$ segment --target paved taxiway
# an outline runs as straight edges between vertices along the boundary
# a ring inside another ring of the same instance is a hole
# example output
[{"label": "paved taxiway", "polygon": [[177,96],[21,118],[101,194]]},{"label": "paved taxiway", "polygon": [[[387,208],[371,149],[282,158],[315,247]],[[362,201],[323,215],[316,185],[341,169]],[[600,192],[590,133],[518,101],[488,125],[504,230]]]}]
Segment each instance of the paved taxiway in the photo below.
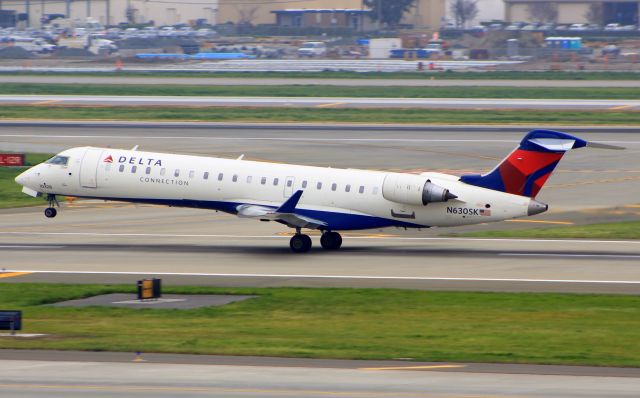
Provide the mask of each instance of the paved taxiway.
[{"label": "paved taxiway", "polygon": [[[2,281],[29,281],[46,280],[92,282],[130,282],[142,275],[161,275],[172,283],[230,284],[268,286],[372,286],[521,291],[567,291],[629,293],[640,293],[640,243],[622,242],[432,239],[435,233],[468,229],[413,232],[390,230],[345,234],[345,251],[327,254],[318,249],[302,259],[289,253],[286,228],[199,210],[78,202],[63,210],[55,220],[44,219],[39,209],[7,210],[0,212],[0,268],[25,271],[69,271],[73,274],[54,273],[19,275]],[[202,128],[194,125],[168,128],[147,123],[133,126],[72,124],[57,127],[53,125],[13,125],[0,128],[0,149],[52,152],[79,145],[131,147],[140,143],[140,149],[232,157],[245,153],[249,158],[326,166],[416,171],[435,170],[460,174],[490,169],[516,145],[526,130],[490,128],[412,128],[365,129],[341,126],[314,128],[291,126],[222,126]],[[640,138],[623,131],[597,129],[580,134],[583,138],[628,146],[626,151],[581,150],[569,153],[538,198],[551,204],[551,211],[538,218],[481,228],[530,227],[639,218],[637,185],[640,180]]]},{"label": "paved taxiway", "polygon": [[224,86],[247,85],[312,85],[337,86],[410,87],[551,87],[598,87],[602,88],[619,87],[640,87],[640,80],[516,80],[502,79],[498,80],[476,79],[439,79],[438,75],[427,75],[421,79],[357,79],[343,78],[339,79],[327,78],[262,78],[240,77],[199,77],[195,75],[191,77],[162,77],[140,76],[67,76],[60,74],[50,76],[28,75],[6,75],[0,74],[0,83],[72,84],[113,84],[158,85],[199,85]]},{"label": "paved taxiway", "polygon": [[479,99],[457,98],[367,98],[321,97],[306,98],[300,97],[264,97],[200,96],[121,96],[37,95],[0,95],[0,105],[20,105],[111,106],[177,106],[200,107],[295,107],[350,108],[401,108],[494,110],[501,109],[591,110],[637,110],[640,106],[640,101],[623,99],[613,100],[545,99]]},{"label": "paved taxiway", "polygon": [[145,362],[132,362],[134,355],[121,353],[94,353],[25,351],[21,352],[10,350],[6,352],[0,351],[0,397],[83,397],[89,395],[99,397],[199,397],[325,397],[329,396],[453,398],[458,397],[562,398],[577,397],[636,397],[640,384],[637,369],[595,368],[581,367],[514,365],[425,363],[394,361],[356,361],[200,356],[161,354],[142,355]]}]

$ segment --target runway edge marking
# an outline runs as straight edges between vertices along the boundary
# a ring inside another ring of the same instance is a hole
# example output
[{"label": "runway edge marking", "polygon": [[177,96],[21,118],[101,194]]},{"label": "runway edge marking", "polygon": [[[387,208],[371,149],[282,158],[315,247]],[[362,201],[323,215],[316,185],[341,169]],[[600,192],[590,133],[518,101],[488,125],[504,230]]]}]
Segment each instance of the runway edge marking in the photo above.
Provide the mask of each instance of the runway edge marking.
[{"label": "runway edge marking", "polygon": [[380,280],[411,280],[442,281],[509,282],[554,283],[587,283],[610,284],[640,284],[640,281],[593,280],[531,279],[499,278],[476,278],[454,277],[443,277],[379,276],[337,275],[316,275],[282,274],[236,274],[214,273],[185,273],[173,272],[113,271],[82,271],[60,270],[7,270],[7,272],[19,272],[35,274],[52,274],[105,275],[146,275],[175,276],[199,276],[222,277],[254,277],[277,278],[298,278],[321,279],[357,279]]}]

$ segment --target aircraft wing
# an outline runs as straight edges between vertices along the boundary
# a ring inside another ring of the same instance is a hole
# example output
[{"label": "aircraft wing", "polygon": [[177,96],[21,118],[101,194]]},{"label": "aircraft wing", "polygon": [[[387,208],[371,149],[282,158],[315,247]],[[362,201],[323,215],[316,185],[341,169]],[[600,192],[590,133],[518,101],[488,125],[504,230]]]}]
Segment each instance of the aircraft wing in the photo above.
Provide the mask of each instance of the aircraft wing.
[{"label": "aircraft wing", "polygon": [[303,192],[302,190],[299,190],[283,203],[280,207],[276,208],[258,205],[243,204],[236,207],[237,215],[244,218],[256,218],[262,220],[268,220],[280,222],[291,227],[318,229],[326,226],[327,223],[296,213],[296,206]]}]

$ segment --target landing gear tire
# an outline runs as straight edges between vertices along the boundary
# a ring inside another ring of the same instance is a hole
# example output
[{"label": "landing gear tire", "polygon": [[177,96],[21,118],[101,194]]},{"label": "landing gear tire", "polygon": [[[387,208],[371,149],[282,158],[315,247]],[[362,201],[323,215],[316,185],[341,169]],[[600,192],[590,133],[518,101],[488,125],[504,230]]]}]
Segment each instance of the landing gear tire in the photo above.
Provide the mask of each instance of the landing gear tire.
[{"label": "landing gear tire", "polygon": [[326,232],[322,234],[320,241],[322,247],[326,250],[338,250],[341,246],[342,242],[342,238],[340,234],[336,232]]},{"label": "landing gear tire", "polygon": [[307,252],[311,249],[312,243],[311,239],[308,235],[300,234],[296,234],[291,238],[290,243],[290,247],[293,252],[298,253],[303,253]]},{"label": "landing gear tire", "polygon": [[56,217],[57,213],[57,211],[55,208],[51,207],[45,209],[44,213],[47,218],[52,218]]}]

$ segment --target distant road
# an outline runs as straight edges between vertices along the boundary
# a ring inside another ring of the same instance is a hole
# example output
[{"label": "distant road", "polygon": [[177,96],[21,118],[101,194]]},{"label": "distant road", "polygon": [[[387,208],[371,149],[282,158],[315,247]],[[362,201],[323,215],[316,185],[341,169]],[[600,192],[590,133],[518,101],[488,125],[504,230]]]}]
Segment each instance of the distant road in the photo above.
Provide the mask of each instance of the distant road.
[{"label": "distant road", "polygon": [[432,109],[466,109],[481,110],[514,109],[586,110],[636,110],[640,108],[640,100],[612,100],[538,99],[477,99],[455,98],[355,98],[333,97],[265,97],[201,96],[126,96],[66,95],[0,95],[0,104],[9,105],[83,105],[106,106],[178,106],[201,107],[305,107],[332,108],[409,108]]},{"label": "distant road", "polygon": [[490,86],[499,87],[630,87],[640,88],[640,79],[636,80],[496,80],[438,79],[436,74],[433,79],[364,79],[306,78],[273,78],[229,77],[181,77],[118,76],[67,76],[63,74],[46,76],[28,75],[0,75],[0,83],[28,83],[51,84],[91,84],[182,85],[242,86],[255,85],[312,85],[335,86],[403,86],[442,87],[467,86],[486,87]]}]

